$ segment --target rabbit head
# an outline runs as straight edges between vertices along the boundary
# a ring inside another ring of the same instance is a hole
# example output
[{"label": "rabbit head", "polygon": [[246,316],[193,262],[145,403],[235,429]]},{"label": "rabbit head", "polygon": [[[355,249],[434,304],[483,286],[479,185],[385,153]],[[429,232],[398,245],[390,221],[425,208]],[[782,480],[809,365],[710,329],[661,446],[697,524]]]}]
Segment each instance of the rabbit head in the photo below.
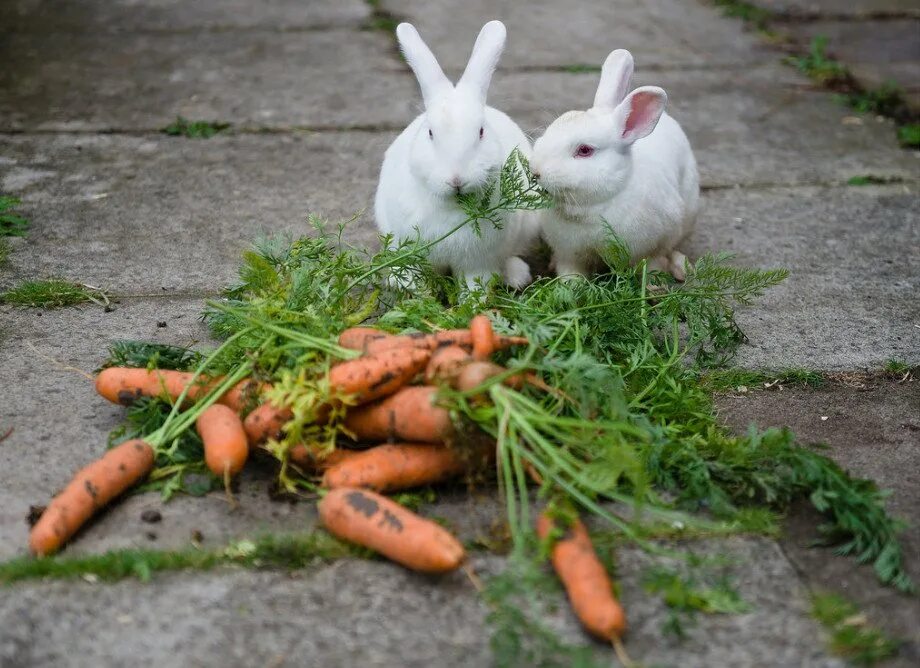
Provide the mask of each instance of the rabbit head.
[{"label": "rabbit head", "polygon": [[446,77],[433,54],[410,23],[402,23],[397,27],[396,34],[403,54],[419,82],[425,109],[409,152],[409,168],[413,175],[426,184],[432,192],[446,197],[477,190],[486,184],[492,174],[500,168],[505,158],[496,130],[490,127],[486,117],[486,97],[490,82],[505,43],[506,29],[500,21],[491,21],[483,27],[476,41],[469,62],[455,87]]},{"label": "rabbit head", "polygon": [[633,71],[633,58],[627,50],[616,50],[609,55],[604,63],[593,107],[585,111],[570,111],[557,118],[534,144],[531,167],[541,184],[561,201],[579,205],[587,205],[607,201],[623,189],[629,177],[631,168],[631,148],[634,142],[650,134],[655,128],[667,105],[667,95],[661,88],[648,86],[638,88],[627,95]]}]

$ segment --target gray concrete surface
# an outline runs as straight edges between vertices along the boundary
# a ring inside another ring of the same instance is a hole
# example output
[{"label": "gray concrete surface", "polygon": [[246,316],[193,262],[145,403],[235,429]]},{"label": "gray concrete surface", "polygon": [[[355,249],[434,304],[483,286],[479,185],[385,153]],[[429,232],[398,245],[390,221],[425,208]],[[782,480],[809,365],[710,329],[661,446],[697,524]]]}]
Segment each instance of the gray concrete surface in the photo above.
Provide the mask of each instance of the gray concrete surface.
[{"label": "gray concrete surface", "polygon": [[[339,221],[369,206],[383,149],[420,106],[416,83],[394,51],[392,36],[362,29],[372,10],[363,2],[237,2],[154,0],[72,3],[17,0],[0,9],[0,191],[20,197],[33,226],[29,238],[14,241],[10,266],[0,269],[0,290],[27,278],[55,275],[106,287],[123,297],[110,313],[95,305],[55,311],[0,307],[0,386],[6,388],[0,431],[15,430],[0,446],[0,559],[24,554],[29,506],[45,502],[81,464],[96,456],[122,411],[95,396],[88,378],[113,338],[139,338],[179,344],[207,343],[207,332],[197,319],[204,299],[233,279],[240,251],[262,231],[301,234],[308,212]],[[382,9],[414,20],[452,74],[464,65],[477,29],[489,18],[506,18],[511,39],[489,99],[537,135],[558,113],[590,103],[598,74],[564,71],[570,64],[598,65],[613,47],[631,47],[637,59],[637,83],[663,84],[696,149],[704,184],[704,213],[689,248],[695,253],[729,250],[742,265],[790,267],[792,278],[738,317],[751,339],[738,358],[742,365],[852,370],[877,367],[890,357],[920,364],[918,197],[919,155],[897,149],[891,124],[853,114],[779,62],[783,54],[705,4],[672,0],[591,0],[572,7],[550,2],[453,3],[382,0]],[[4,666],[123,665],[489,665],[487,609],[462,574],[436,580],[412,575],[389,563],[345,561],[292,574],[234,570],[164,575],[143,583],[31,582],[4,588],[0,600],[0,664]],[[646,666],[837,666],[807,610],[809,593],[822,587],[843,591],[907,642],[894,666],[916,655],[916,639],[906,625],[917,604],[880,587],[852,562],[804,548],[817,519],[796,510],[782,542],[745,538],[681,544],[703,555],[728,555],[723,572],[734,577],[753,610],[740,616],[701,615],[680,645],[662,637],[666,608],[641,588],[642,574],[657,558],[631,548],[616,550],[617,578],[631,624],[626,649]],[[895,490],[892,511],[916,516],[916,391],[883,384],[867,392],[763,393],[718,400],[728,424],[791,424],[806,440],[831,439],[837,460]],[[128,497],[86,528],[69,549],[74,555],[124,547],[185,547],[199,530],[207,547],[272,531],[307,530],[317,521],[312,502],[282,503],[268,499],[269,467],[257,466],[239,481],[240,508],[231,511],[221,494],[162,503],[154,494]],[[494,539],[502,508],[490,491],[455,488],[422,509],[475,545]],[[206,141],[165,137],[155,132],[178,115],[233,122],[232,132]],[[541,616],[570,642],[589,643],[559,595]],[[502,569],[504,557],[476,552],[472,564],[485,577]],[[373,244],[371,216],[365,213],[348,235],[357,244]],[[892,186],[860,188],[844,186],[851,176],[894,178]],[[141,512],[156,507],[164,518],[154,525],[140,521]],[[899,12],[898,0],[880,0],[871,6]],[[596,657],[609,663],[609,648],[594,644]],[[905,543],[916,552],[915,529]]]},{"label": "gray concrete surface", "polygon": [[[908,522],[902,536],[907,572],[916,580],[920,580],[920,526],[915,520],[920,503],[920,470],[918,466],[918,435],[920,428],[920,380],[917,376],[868,377],[857,374],[842,374],[817,391],[787,388],[749,393],[726,393],[716,401],[722,420],[741,431],[752,422],[762,428],[790,426],[803,443],[824,443],[830,447],[829,454],[853,475],[870,478],[881,488],[891,491],[886,505],[892,514]],[[870,566],[855,568],[851,560],[812,546],[819,517],[803,503],[792,512],[781,546],[784,554],[812,591],[841,591],[860,606],[872,621],[894,637],[904,640],[898,661],[891,664],[907,667],[920,662],[920,599],[878,586]]]},{"label": "gray concrete surface", "polygon": [[882,367],[890,357],[920,365],[920,305],[915,296],[920,286],[920,213],[916,187],[899,186],[842,188],[746,189],[709,192],[704,199],[702,220],[689,246],[693,255],[718,249],[736,254],[736,261],[747,266],[789,268],[791,277],[739,314],[739,321],[751,342],[740,349],[737,362],[746,367],[773,368],[791,366],[839,370]]},{"label": "gray concrete surface", "polygon": [[181,0],[114,0],[104,3],[75,3],[64,0],[9,0],[0,7],[0,33],[24,32],[31,33],[65,32],[78,33],[157,31],[172,32],[205,30],[222,31],[237,29],[296,30],[316,30],[334,27],[362,27],[371,15],[370,5],[360,0],[263,0],[256,5],[246,0],[225,0],[221,2],[185,2]]},{"label": "gray concrete surface", "polygon": [[[17,665],[122,665],[154,666],[182,657],[184,666],[387,666],[395,664],[408,667],[489,665],[487,608],[462,572],[435,578],[413,574],[388,563],[347,560],[293,574],[228,571],[159,576],[151,585],[127,582],[107,586],[79,581],[14,585],[0,602],[0,658]],[[617,564],[623,585],[621,597],[630,614],[630,652],[645,665],[678,665],[696,668],[725,665],[837,667],[843,664],[819,651],[820,631],[805,614],[804,592],[776,544],[762,539],[734,538],[725,542],[695,544],[691,550],[701,558],[717,556],[727,561],[714,575],[733,577],[752,611],[739,615],[700,616],[683,643],[662,642],[660,629],[668,614],[660,598],[647,594],[637,582],[651,565],[677,566],[635,550],[622,550]],[[569,643],[586,644],[577,623],[558,593],[545,597],[549,609],[542,611],[542,621]],[[503,558],[475,554],[470,564],[483,580],[505,568]],[[609,662],[604,645],[592,646],[599,666]]]}]

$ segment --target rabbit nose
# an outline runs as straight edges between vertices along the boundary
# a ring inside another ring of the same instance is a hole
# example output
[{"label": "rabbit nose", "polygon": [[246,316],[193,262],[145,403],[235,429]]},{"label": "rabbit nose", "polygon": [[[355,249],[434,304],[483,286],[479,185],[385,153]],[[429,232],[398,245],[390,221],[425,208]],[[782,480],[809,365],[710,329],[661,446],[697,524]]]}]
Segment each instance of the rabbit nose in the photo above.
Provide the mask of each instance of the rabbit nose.
[{"label": "rabbit nose", "polygon": [[447,182],[450,186],[458,191],[462,188],[464,184],[462,180],[459,176],[454,176]]}]

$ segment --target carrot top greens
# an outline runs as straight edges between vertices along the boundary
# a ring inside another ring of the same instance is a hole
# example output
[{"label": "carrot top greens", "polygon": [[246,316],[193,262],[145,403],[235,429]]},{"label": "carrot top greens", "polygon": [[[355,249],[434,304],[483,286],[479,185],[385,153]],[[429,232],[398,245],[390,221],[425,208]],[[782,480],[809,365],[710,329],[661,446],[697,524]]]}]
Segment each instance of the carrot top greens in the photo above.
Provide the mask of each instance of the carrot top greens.
[{"label": "carrot top greens", "polygon": [[[519,293],[495,283],[473,290],[434,272],[426,260],[427,244],[380,239],[382,250],[373,252],[349,245],[347,224],[332,228],[311,216],[312,236],[262,239],[244,254],[238,282],[207,308],[203,317],[214,336],[226,342],[208,357],[122,345],[112,351],[119,363],[146,364],[152,356],[211,375],[251,373],[255,378],[274,382],[276,396],[294,409],[288,437],[267,447],[284,464],[291,445],[306,440],[332,447],[339,432],[336,414],[323,427],[313,424],[317,409],[330,398],[326,373],[332,361],[353,355],[335,345],[335,336],[345,328],[365,324],[396,333],[465,327],[476,313],[488,312],[497,333],[527,336],[532,345],[499,353],[500,361],[512,371],[530,370],[558,391],[549,393],[530,387],[514,391],[495,378],[471,393],[442,390],[441,399],[460,425],[473,425],[494,436],[498,445],[498,480],[506,505],[516,564],[535,551],[528,479],[535,472],[541,481],[540,496],[567,500],[626,540],[660,551],[647,537],[750,532],[775,533],[777,516],[795,499],[806,498],[827,518],[820,537],[839,552],[873,565],[880,580],[907,592],[914,587],[903,568],[898,523],[884,511],[884,494],[870,481],[853,478],[818,451],[800,446],[789,431],[772,429],[735,436],[716,420],[709,387],[699,380],[728,363],[745,337],[735,318],[735,308],[749,303],[788,276],[783,269],[759,270],[732,266],[728,254],[705,255],[694,264],[682,285],[642,264],[631,267],[627,250],[612,235],[604,259],[607,271],[589,281],[540,278]],[[183,488],[183,476],[200,469],[200,444],[190,429],[198,404],[185,413],[155,401],[132,408],[123,438],[159,429],[158,467],[153,479],[169,493]],[[512,156],[487,197],[462,201],[470,226],[494,224],[496,210],[535,209],[548,204],[520,156]],[[289,490],[314,488],[283,464],[280,483]],[[517,613],[496,603],[492,617],[510,623]],[[471,401],[485,390],[490,401]],[[499,578],[496,588],[511,586]]]}]

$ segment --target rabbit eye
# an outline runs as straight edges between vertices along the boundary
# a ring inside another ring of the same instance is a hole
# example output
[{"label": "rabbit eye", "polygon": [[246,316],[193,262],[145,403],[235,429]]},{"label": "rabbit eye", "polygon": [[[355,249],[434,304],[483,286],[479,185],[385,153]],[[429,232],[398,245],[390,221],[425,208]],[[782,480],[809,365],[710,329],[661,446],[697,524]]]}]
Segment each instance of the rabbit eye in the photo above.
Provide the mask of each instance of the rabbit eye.
[{"label": "rabbit eye", "polygon": [[479,138],[482,139],[484,135],[484,128],[482,127],[480,127],[479,132]]},{"label": "rabbit eye", "polygon": [[593,155],[595,151],[594,147],[584,144],[579,145],[575,152],[575,157],[589,157]]},{"label": "rabbit eye", "polygon": [[433,131],[429,128],[428,132],[429,138],[433,140]]}]

